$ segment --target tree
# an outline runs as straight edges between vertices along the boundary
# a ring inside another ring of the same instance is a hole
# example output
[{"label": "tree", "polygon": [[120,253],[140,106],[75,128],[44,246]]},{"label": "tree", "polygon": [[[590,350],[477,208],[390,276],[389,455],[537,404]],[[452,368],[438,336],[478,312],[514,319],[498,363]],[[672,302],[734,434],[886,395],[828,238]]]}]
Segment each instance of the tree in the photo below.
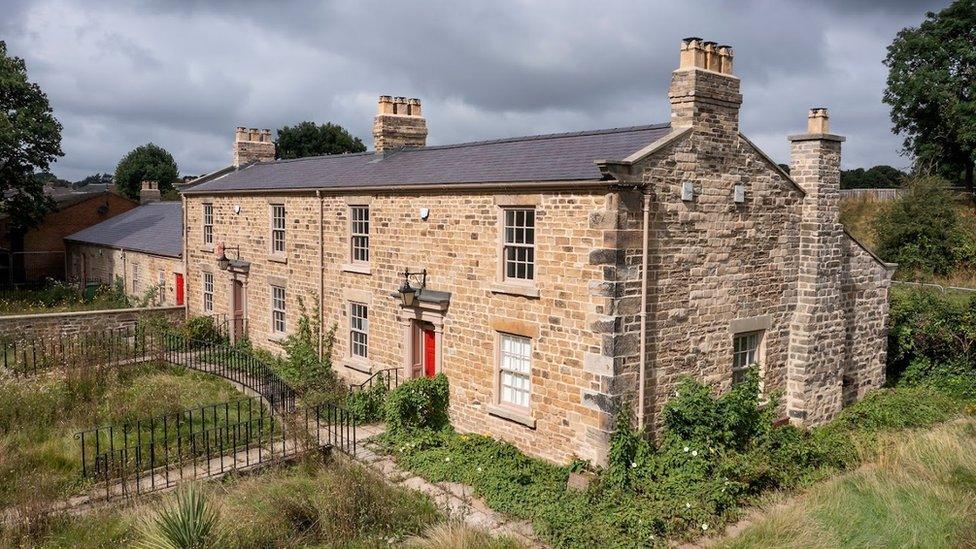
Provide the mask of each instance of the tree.
[{"label": "tree", "polygon": [[293,127],[285,126],[278,130],[278,137],[276,141],[276,153],[278,158],[285,159],[292,159],[313,156],[339,154],[353,152],[364,152],[366,148],[362,141],[357,137],[352,136],[348,131],[341,126],[330,122],[322,125],[318,125],[309,121],[304,121]]},{"label": "tree", "polygon": [[906,175],[905,173],[893,167],[885,165],[879,165],[866,170],[862,168],[858,168],[851,170],[843,170],[841,173],[841,180],[840,187],[843,189],[862,188],[897,188],[901,186]]},{"label": "tree", "polygon": [[125,196],[135,199],[139,197],[142,181],[149,180],[158,182],[160,191],[163,195],[173,189],[178,175],[178,167],[171,154],[162,147],[149,143],[131,151],[123,157],[116,167],[114,180],[118,191]]},{"label": "tree", "polygon": [[943,275],[948,274],[961,261],[968,260],[966,256],[972,248],[969,235],[965,232],[953,204],[952,196],[945,181],[935,177],[924,177],[907,182],[907,193],[894,201],[878,215],[874,224],[878,239],[878,254],[885,260],[898,263],[901,268],[909,272],[918,271]]},{"label": "tree", "polygon": [[939,13],[929,12],[920,27],[902,29],[888,48],[885,65],[890,69],[883,101],[890,105],[894,132],[904,135],[905,150],[915,156],[917,168],[958,177],[961,171],[967,188],[973,190],[974,156],[976,152],[976,0],[958,0]]},{"label": "tree", "polygon": [[[5,42],[0,41],[0,210],[9,216],[12,230],[22,236],[23,231],[37,224],[54,206],[53,200],[44,194],[44,179],[35,177],[35,171],[47,172],[57,157],[64,156],[61,147],[61,125],[54,116],[47,97],[37,84],[28,81],[25,61],[20,58],[8,56]],[[11,240],[14,248],[19,249],[16,233]]]}]

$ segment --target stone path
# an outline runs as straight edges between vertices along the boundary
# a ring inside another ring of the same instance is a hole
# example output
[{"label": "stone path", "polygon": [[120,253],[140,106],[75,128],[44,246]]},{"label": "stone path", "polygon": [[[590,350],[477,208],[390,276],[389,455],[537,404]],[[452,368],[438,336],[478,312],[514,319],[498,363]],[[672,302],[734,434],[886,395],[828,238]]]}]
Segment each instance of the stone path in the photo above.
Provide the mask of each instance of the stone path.
[{"label": "stone path", "polygon": [[373,439],[385,431],[383,424],[357,426],[358,437],[355,455],[356,460],[377,471],[391,484],[427,494],[433,502],[453,519],[463,520],[467,525],[484,530],[495,536],[504,535],[517,540],[528,547],[549,547],[535,535],[531,522],[523,520],[513,520],[503,514],[493,510],[473,493],[473,489],[467,485],[450,482],[433,483],[400,468],[390,456],[378,453],[373,448]]}]

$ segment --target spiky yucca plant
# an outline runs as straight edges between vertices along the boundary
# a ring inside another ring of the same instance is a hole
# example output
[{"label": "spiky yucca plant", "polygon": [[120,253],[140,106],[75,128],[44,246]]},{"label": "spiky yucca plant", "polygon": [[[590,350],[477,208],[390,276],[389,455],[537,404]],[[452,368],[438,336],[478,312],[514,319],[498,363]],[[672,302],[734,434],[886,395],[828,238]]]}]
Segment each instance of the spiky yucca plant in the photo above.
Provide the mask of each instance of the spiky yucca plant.
[{"label": "spiky yucca plant", "polygon": [[142,529],[143,537],[138,546],[144,549],[206,549],[224,546],[224,536],[220,526],[219,514],[216,508],[199,489],[192,485],[181,490],[176,494],[174,502],[164,507],[154,519],[145,521]]}]

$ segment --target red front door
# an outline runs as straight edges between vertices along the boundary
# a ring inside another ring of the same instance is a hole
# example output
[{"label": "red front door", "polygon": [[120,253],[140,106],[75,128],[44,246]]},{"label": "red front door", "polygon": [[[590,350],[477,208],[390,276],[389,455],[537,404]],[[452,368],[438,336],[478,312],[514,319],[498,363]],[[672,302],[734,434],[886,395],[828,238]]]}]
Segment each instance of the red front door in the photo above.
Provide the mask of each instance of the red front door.
[{"label": "red front door", "polygon": [[436,354],[435,345],[435,334],[433,329],[423,329],[424,372],[427,377],[433,377],[435,374]]},{"label": "red front door", "polygon": [[184,305],[184,278],[183,274],[179,273],[175,273],[175,297],[177,305]]}]

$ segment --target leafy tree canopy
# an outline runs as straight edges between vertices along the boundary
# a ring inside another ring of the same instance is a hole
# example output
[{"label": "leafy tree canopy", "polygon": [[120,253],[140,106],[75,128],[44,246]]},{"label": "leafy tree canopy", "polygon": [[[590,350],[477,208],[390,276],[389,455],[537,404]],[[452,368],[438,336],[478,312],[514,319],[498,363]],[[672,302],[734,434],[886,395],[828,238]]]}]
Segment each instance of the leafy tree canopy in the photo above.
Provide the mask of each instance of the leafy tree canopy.
[{"label": "leafy tree canopy", "polygon": [[972,190],[974,162],[976,154],[976,0],[956,0],[952,5],[938,13],[929,12],[920,27],[902,29],[889,47],[885,64],[890,69],[883,101],[890,105],[894,131],[904,136],[905,150],[915,156],[917,165],[923,171],[948,175],[953,180],[963,173],[966,186]]},{"label": "leafy tree canopy", "polygon": [[843,170],[841,173],[841,180],[840,187],[843,189],[862,188],[897,188],[901,186],[906,176],[904,172],[893,167],[885,165],[879,165],[866,170],[862,168],[858,168],[851,170]]},{"label": "leafy tree canopy", "polygon": [[971,261],[973,254],[973,241],[971,232],[967,231],[954,206],[952,194],[944,180],[934,177],[925,177],[909,181],[904,195],[893,201],[877,216],[875,223],[878,246],[877,252],[885,260],[898,263],[901,271],[946,275],[962,262]]},{"label": "leafy tree canopy", "polygon": [[162,147],[149,143],[131,151],[123,157],[116,167],[114,180],[119,194],[135,199],[139,197],[142,181],[149,180],[158,182],[162,195],[174,189],[174,183],[178,176],[178,167],[171,154]]},{"label": "leafy tree canopy", "polygon": [[35,171],[47,171],[54,160],[63,155],[61,148],[61,125],[56,119],[47,98],[38,85],[28,80],[25,61],[20,58],[8,56],[5,42],[0,41],[0,210],[9,215],[14,227],[25,228],[35,225],[54,205],[53,201],[43,193],[44,181],[34,176]]},{"label": "leafy tree canopy", "polygon": [[304,121],[295,126],[285,126],[279,129],[276,144],[276,153],[278,158],[285,159],[291,159],[304,157],[347,153],[364,152],[366,148],[362,141],[357,137],[352,136],[348,131],[338,124],[328,123],[320,125],[310,121]]}]

